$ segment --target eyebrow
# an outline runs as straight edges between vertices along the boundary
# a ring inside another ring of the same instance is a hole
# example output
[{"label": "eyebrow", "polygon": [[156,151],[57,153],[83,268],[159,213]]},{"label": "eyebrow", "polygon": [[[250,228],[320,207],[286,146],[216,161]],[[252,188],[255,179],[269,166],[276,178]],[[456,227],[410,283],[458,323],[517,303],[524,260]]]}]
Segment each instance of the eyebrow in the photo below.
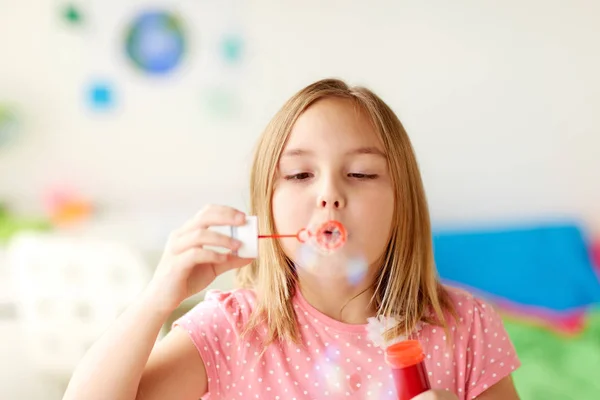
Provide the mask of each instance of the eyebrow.
[{"label": "eyebrow", "polygon": [[[367,154],[373,155],[380,156],[384,158],[387,158],[386,154],[377,148],[375,147],[362,147],[351,150],[345,154],[347,155],[358,155]],[[282,157],[290,157],[307,156],[314,155],[314,152],[309,150],[300,148],[290,149],[283,152]]]}]

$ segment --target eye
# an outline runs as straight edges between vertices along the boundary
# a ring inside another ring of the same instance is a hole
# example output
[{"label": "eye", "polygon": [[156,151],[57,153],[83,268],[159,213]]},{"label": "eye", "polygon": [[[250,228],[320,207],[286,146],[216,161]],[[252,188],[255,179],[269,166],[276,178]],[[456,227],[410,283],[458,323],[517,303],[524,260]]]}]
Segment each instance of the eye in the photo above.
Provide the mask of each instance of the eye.
[{"label": "eye", "polygon": [[307,179],[311,177],[311,174],[306,172],[304,172],[300,173],[291,175],[287,175],[283,178],[286,180],[303,180]]},{"label": "eye", "polygon": [[372,174],[354,173],[350,173],[347,175],[351,178],[359,179],[360,180],[370,180],[375,179],[379,176],[376,174]]}]

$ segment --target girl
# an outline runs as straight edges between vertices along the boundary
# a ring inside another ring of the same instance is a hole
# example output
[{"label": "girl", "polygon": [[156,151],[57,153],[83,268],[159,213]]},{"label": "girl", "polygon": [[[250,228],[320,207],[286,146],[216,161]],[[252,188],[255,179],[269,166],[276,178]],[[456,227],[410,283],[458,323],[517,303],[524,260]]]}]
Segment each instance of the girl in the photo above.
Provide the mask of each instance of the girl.
[{"label": "girl", "polygon": [[[347,232],[346,245],[331,255],[312,252],[307,258],[305,248],[296,238],[261,240],[260,256],[254,260],[237,258],[235,251],[241,243],[207,228],[217,225],[243,225],[246,214],[225,206],[208,206],[171,235],[155,276],[145,291],[90,350],[73,375],[64,399],[238,399],[394,399],[395,389],[384,355],[384,346],[411,335],[422,343],[431,389],[415,399],[518,399],[510,374],[520,363],[499,317],[488,304],[463,291],[441,285],[435,274],[429,216],[423,186],[409,138],[395,114],[380,98],[365,88],[350,88],[340,80],[319,80],[294,95],[273,118],[258,144],[251,175],[251,213],[258,216],[260,233],[291,233],[330,220],[340,221]],[[156,337],[165,320],[183,300],[207,287],[219,273],[238,268],[239,290],[209,292],[201,303],[177,321],[169,334],[155,346]],[[220,246],[233,250],[226,254],[210,250],[204,246]],[[384,335],[376,332],[383,325]]]}]

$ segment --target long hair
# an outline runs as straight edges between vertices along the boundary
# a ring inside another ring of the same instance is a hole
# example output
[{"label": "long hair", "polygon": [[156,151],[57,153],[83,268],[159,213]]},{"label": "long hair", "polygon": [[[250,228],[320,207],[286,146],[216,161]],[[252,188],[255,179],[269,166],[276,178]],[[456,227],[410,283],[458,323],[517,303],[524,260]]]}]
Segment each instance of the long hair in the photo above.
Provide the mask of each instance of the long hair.
[{"label": "long hair", "polygon": [[[456,315],[448,295],[439,281],[434,264],[430,218],[424,189],[416,158],[409,138],[399,119],[387,104],[369,89],[362,87],[350,87],[343,81],[336,79],[324,79],[305,87],[288,100],[272,119],[261,136],[255,151],[250,183],[251,214],[258,216],[260,232],[276,232],[272,211],[272,198],[277,167],[282,152],[296,120],[307,108],[320,99],[333,97],[353,100],[358,107],[365,111],[383,142],[388,158],[389,168],[394,188],[395,206],[391,234],[380,268],[374,282],[374,302],[378,316],[393,317],[400,323],[388,330],[385,335],[387,339],[411,333],[419,322],[432,323],[443,326],[447,331],[446,311]],[[237,272],[237,284],[242,287],[253,288],[257,294],[257,304],[246,327],[246,333],[265,321],[267,326],[265,345],[277,340],[288,340],[299,342],[300,336],[292,301],[298,281],[292,262],[284,253],[278,241],[266,241],[261,243],[259,258]]]}]

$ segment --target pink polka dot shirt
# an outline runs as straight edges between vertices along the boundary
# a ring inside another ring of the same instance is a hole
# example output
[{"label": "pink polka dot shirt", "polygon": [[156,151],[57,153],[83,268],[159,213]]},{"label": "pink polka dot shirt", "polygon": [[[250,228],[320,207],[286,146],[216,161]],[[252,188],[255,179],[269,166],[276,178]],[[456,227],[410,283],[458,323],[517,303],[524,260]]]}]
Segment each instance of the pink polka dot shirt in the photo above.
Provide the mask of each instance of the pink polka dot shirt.
[{"label": "pink polka dot shirt", "polygon": [[[269,346],[261,357],[263,328],[241,339],[240,334],[254,307],[255,293],[244,288],[231,291],[210,291],[202,302],[174,323],[188,332],[205,365],[208,381],[208,392],[202,399],[284,399],[288,400],[315,399],[395,399],[395,388],[392,380],[390,367],[385,363],[383,351],[367,337],[367,325],[351,325],[334,320],[316,310],[303,297],[298,289],[293,301],[302,338],[302,345],[278,342]],[[460,318],[449,326],[454,340],[447,345],[444,329],[424,323],[416,335],[422,344],[426,355],[425,362],[432,388],[452,390],[460,399],[473,399],[520,366],[520,362],[499,316],[490,305],[466,292],[452,288],[448,288]]]}]

